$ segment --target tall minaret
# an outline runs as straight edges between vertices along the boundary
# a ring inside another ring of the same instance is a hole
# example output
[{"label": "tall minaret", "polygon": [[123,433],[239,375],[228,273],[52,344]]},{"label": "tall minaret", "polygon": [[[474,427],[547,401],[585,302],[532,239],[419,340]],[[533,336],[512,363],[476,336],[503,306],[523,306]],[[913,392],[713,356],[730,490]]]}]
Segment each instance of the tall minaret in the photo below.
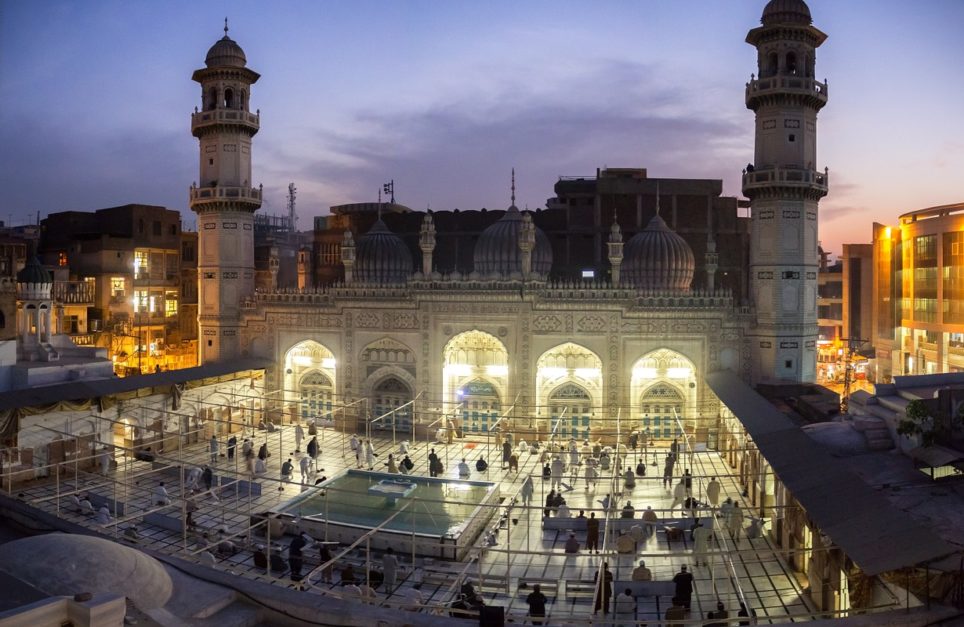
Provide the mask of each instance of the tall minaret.
[{"label": "tall minaret", "polygon": [[200,364],[240,357],[240,301],[254,292],[254,212],[261,206],[261,189],[252,186],[251,165],[252,138],[259,129],[260,116],[249,112],[250,89],[260,75],[246,67],[246,58],[241,48],[227,36],[228,28],[225,19],[224,37],[216,42],[207,53],[206,67],[195,71],[191,79],[201,84],[202,111],[195,110],[191,122],[192,134],[199,139],[200,153],[199,182],[190,189],[190,207],[198,216],[199,256],[198,260],[199,300],[199,354]]},{"label": "tall minaret", "polygon": [[422,254],[422,273],[425,279],[431,278],[433,252],[436,245],[436,230],[430,213],[426,213],[421,226],[419,244]]},{"label": "tall minaret", "polygon": [[613,287],[620,287],[620,270],[623,257],[623,239],[614,210],[614,218],[607,246],[608,250],[608,258],[611,264],[611,283]]},{"label": "tall minaret", "polygon": [[749,31],[746,41],[758,49],[758,78],[752,76],[746,87],[746,106],[756,113],[754,164],[749,164],[743,176],[743,194],[751,200],[750,283],[758,324],[750,333],[754,355],[754,382],[815,381],[817,325],[818,202],[828,191],[827,173],[816,168],[816,114],[827,103],[827,83],[815,80],[815,50],[827,39],[825,34],[813,26],[810,11],[803,0],[771,0],[763,10],[762,25]]}]

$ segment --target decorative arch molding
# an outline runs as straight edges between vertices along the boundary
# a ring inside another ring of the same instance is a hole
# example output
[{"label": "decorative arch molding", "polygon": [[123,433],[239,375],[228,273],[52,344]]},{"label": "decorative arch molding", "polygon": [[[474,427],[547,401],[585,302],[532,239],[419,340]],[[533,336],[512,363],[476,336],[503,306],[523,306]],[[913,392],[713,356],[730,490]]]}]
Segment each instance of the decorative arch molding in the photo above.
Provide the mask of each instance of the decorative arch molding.
[{"label": "decorative arch molding", "polygon": [[416,360],[416,354],[412,349],[403,343],[388,337],[384,337],[374,341],[363,348],[360,354],[360,360],[363,362],[374,363],[395,363],[414,364]]},{"label": "decorative arch molding", "polygon": [[460,333],[447,342],[443,350],[443,366],[458,364],[469,364],[477,366],[504,365],[508,363],[508,352],[504,344],[496,337],[488,333],[477,329]]},{"label": "decorative arch molding", "polygon": [[380,367],[369,375],[365,380],[362,387],[364,395],[369,398],[373,396],[375,389],[385,380],[391,378],[395,378],[406,384],[409,388],[409,390],[414,396],[416,388],[416,379],[406,370],[397,366],[388,365]]}]

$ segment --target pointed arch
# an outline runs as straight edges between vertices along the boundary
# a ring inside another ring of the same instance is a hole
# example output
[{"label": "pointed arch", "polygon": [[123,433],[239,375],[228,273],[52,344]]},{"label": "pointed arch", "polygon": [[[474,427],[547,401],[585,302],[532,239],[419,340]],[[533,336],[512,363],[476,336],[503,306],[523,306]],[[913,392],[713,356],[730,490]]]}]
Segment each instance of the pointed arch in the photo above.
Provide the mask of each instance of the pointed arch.
[{"label": "pointed arch", "polygon": [[[285,352],[284,363],[284,390],[285,402],[290,407],[297,407],[301,418],[315,418],[331,411],[337,388],[337,365],[334,353],[329,348],[314,340],[304,340],[293,345]],[[318,373],[312,378],[305,378],[312,373]],[[324,376],[324,381],[317,377]]]},{"label": "pointed arch", "polygon": [[696,381],[697,371],[694,362],[681,352],[665,347],[645,353],[633,365],[631,375],[631,411],[635,426],[657,438],[672,438],[678,436],[681,430],[680,424],[692,425],[698,413]]},{"label": "pointed arch", "polygon": [[[565,431],[568,436],[582,438],[586,437],[596,414],[601,416],[603,396],[602,360],[594,351],[574,342],[565,342],[543,352],[536,361],[536,413],[548,430]],[[559,392],[566,384],[571,384],[585,391],[589,398],[581,402],[571,401],[562,402]]]},{"label": "pointed arch", "polygon": [[509,379],[508,352],[505,346],[498,338],[484,331],[473,329],[456,335],[445,344],[442,357],[443,369],[442,375],[443,385],[443,408],[446,412],[464,400],[457,393],[463,386],[476,379],[484,379],[494,385],[499,398],[504,399],[507,395]]}]

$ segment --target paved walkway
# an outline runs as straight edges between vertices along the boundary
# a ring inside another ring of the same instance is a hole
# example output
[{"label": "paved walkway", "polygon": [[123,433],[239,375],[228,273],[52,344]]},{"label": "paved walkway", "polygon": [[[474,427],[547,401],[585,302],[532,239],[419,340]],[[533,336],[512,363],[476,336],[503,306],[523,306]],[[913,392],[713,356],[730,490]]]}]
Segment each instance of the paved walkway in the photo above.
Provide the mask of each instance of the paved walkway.
[{"label": "paved walkway", "polygon": [[[454,563],[422,559],[415,569],[403,557],[398,589],[388,597],[377,589],[375,603],[408,603],[417,581],[425,605],[440,608],[451,602],[460,572],[473,581],[488,604],[505,606],[508,615],[521,622],[528,608],[524,599],[534,583],[541,583],[549,599],[549,623],[584,622],[593,615],[592,581],[602,559],[608,562],[615,581],[631,579],[632,569],[644,558],[656,581],[669,581],[684,563],[696,577],[691,618],[701,618],[721,600],[734,616],[738,607],[739,590],[757,614],[759,622],[786,621],[792,616],[805,621],[811,612],[803,598],[798,582],[766,537],[749,540],[742,534],[735,542],[724,532],[717,533],[711,548],[711,566],[695,566],[688,532],[670,546],[662,531],[637,546],[636,554],[617,555],[611,533],[601,555],[566,555],[563,548],[568,532],[542,531],[542,506],[550,482],[541,480],[540,454],[521,453],[519,473],[503,470],[493,441],[488,455],[486,441],[458,440],[451,445],[422,442],[413,444],[410,455],[416,466],[412,474],[427,475],[427,454],[433,446],[445,463],[444,477],[458,479],[457,464],[464,454],[473,470],[471,478],[499,482],[503,501],[490,526],[499,529],[479,562]],[[270,453],[266,474],[256,480],[263,486],[261,496],[227,495],[218,499],[207,493],[196,498],[198,509],[192,516],[199,532],[187,534],[140,522],[145,512],[159,509],[151,504],[151,493],[162,480],[174,501],[157,512],[179,522],[182,515],[181,472],[171,467],[156,470],[150,463],[121,458],[119,468],[106,477],[69,471],[60,478],[60,492],[85,491],[126,503],[125,516],[103,530],[123,541],[123,530],[136,521],[143,546],[169,553],[189,554],[242,577],[265,580],[291,588],[300,586],[285,576],[276,577],[255,566],[251,549],[260,539],[248,535],[249,515],[273,509],[308,488],[299,483],[298,462],[303,453],[295,453],[294,428],[290,426],[272,433],[254,432],[255,450],[267,441]],[[631,499],[638,516],[647,505],[661,511],[670,507],[673,493],[662,486],[663,449],[647,456],[647,477],[638,478],[636,487],[618,497],[620,506]],[[307,482],[357,466],[346,435],[320,429],[320,471]],[[694,490],[698,498],[706,479],[717,475],[723,486],[721,500],[727,496],[739,499],[740,489],[722,458],[714,452],[693,455]],[[566,482],[573,488],[562,493],[575,516],[580,509],[597,509],[597,516],[603,515],[599,501],[607,493],[603,482],[587,490],[580,467],[574,481],[567,471]],[[206,544],[199,530],[225,529],[243,549],[234,556],[214,559],[200,553]],[[619,615],[620,624],[660,619],[670,598],[640,598],[633,614]],[[206,441],[175,452],[162,461],[188,468],[212,463]],[[48,481],[22,489],[25,499],[48,511],[57,511],[56,482]],[[239,450],[233,461],[219,454],[213,467],[216,475],[245,474]],[[388,454],[396,450],[390,434],[375,436],[376,470],[384,470]],[[518,503],[506,510],[530,472],[534,476],[535,493],[528,511]],[[71,511],[68,497],[60,497],[59,515],[92,527],[98,526],[90,516]],[[290,456],[295,461],[294,483],[279,482],[281,463]],[[315,577],[312,592],[342,595],[345,589],[336,584],[321,584]],[[474,461],[484,454],[491,465],[485,473],[474,472]],[[347,558],[358,566],[365,564],[364,550],[356,550]],[[317,563],[317,551],[307,553],[305,572]],[[681,461],[676,467],[677,479],[686,465]],[[372,555],[372,563],[381,564],[381,555]],[[557,583],[565,579],[565,592]]]}]

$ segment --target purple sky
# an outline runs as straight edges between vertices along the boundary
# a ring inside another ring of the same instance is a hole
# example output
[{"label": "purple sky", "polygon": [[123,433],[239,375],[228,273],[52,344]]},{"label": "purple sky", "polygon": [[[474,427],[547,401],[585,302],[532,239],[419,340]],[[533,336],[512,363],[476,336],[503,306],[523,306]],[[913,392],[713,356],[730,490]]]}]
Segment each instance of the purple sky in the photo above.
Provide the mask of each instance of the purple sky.
[{"label": "purple sky", "polygon": [[[743,105],[743,86],[755,66],[755,51],[742,40],[757,23],[765,1],[487,2],[290,2],[234,1],[196,2],[0,0],[0,219],[16,225],[57,210],[90,210],[131,202],[158,204],[183,211],[187,228],[195,221],[187,206],[187,188],[197,177],[197,143],[189,131],[189,114],[199,102],[199,88],[190,79],[229,15],[232,37],[244,48],[251,68],[262,74],[250,102],[262,111],[262,126],[254,145],[254,181],[264,183],[267,213],[283,213],[288,182],[298,185],[300,229],[333,204],[374,200],[380,184],[394,177],[398,201],[415,209],[504,208],[508,203],[509,170],[517,168],[519,206],[543,207],[558,176],[593,174],[597,167],[646,167],[654,177],[722,178],[727,195],[739,195],[739,172],[752,158],[753,115]],[[811,0],[815,25],[830,35],[818,52],[817,75],[830,81],[830,103],[819,115],[818,166],[831,168],[831,195],[821,203],[821,241],[836,254],[843,242],[869,242],[872,220],[893,223],[900,212],[964,200],[964,72],[959,64],[964,57],[964,1]]]}]

